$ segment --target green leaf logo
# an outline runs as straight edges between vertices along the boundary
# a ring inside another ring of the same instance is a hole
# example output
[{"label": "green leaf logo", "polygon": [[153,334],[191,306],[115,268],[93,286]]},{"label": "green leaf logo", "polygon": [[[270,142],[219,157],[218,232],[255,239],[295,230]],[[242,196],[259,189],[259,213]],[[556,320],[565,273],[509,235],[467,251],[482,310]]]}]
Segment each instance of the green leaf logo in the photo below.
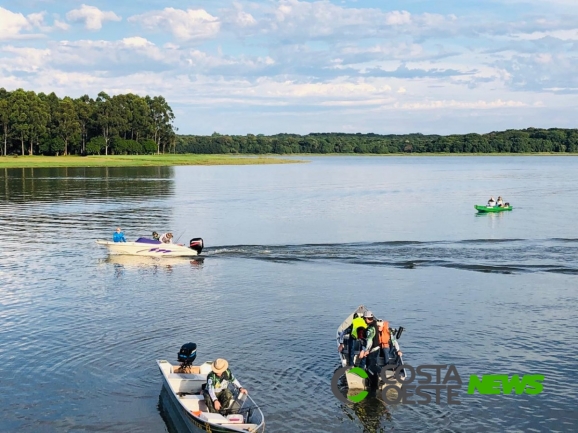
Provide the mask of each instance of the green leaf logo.
[{"label": "green leaf logo", "polygon": [[[367,397],[368,393],[368,392],[364,390],[356,394],[351,396],[347,396],[348,400],[353,401],[351,402],[357,403],[363,400]],[[366,371],[361,368],[357,367],[353,367],[349,372],[351,374],[357,375],[357,376],[367,380],[368,376],[368,375]]]}]

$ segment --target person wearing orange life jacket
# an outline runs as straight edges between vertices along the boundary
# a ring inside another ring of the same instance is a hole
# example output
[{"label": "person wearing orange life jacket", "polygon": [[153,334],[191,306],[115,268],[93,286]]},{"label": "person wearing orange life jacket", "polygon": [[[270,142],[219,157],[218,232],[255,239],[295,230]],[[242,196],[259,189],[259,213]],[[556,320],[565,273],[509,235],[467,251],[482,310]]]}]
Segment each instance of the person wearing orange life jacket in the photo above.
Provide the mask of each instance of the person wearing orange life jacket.
[{"label": "person wearing orange life jacket", "polygon": [[[365,336],[365,330],[367,327],[366,321],[361,317],[354,317],[351,325],[340,333],[338,351],[341,352],[344,347],[343,343],[345,334],[349,333],[348,346],[348,362],[350,367],[354,367],[354,355],[356,350],[360,350],[362,346],[362,341]],[[362,369],[365,365],[365,360],[362,360]],[[361,335],[362,331],[364,335]]]},{"label": "person wearing orange life jacket", "polygon": [[390,347],[391,337],[389,325],[389,321],[377,320],[377,326],[379,333],[379,342],[381,350],[384,356],[385,364],[383,365],[388,365],[391,358],[396,356],[395,353],[392,353],[392,350],[397,349],[397,356],[402,356],[402,352],[400,351],[398,346],[394,347]]}]

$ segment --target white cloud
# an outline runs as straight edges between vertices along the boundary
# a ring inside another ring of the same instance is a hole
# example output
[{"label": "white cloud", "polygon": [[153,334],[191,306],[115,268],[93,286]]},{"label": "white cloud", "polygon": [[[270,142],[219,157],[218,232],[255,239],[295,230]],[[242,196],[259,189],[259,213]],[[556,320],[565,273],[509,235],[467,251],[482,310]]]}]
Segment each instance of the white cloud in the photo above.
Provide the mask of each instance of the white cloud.
[{"label": "white cloud", "polygon": [[511,108],[528,106],[529,105],[521,101],[509,100],[504,101],[500,99],[488,101],[487,100],[469,101],[458,101],[451,99],[453,100],[438,100],[409,103],[396,103],[391,108],[396,108],[407,110],[433,110],[442,108],[467,109],[482,109]]},{"label": "white cloud", "polygon": [[64,30],[68,30],[70,27],[67,23],[58,19],[55,19],[54,23],[54,27],[55,29]]},{"label": "white cloud", "polygon": [[160,29],[172,33],[178,40],[188,41],[198,39],[205,39],[215,36],[220,30],[220,22],[218,18],[211,15],[203,9],[190,9],[184,10],[172,8],[166,8],[161,11],[153,11],[138,15],[132,16],[127,21],[137,23],[149,30],[156,30]]},{"label": "white cloud", "polygon": [[43,13],[35,13],[25,16],[20,13],[15,13],[0,6],[0,40],[8,39],[26,38],[34,35],[21,33],[24,31],[30,31],[43,25]]},{"label": "white cloud", "polygon": [[119,21],[122,19],[112,11],[102,11],[96,7],[82,4],[80,8],[69,11],[66,15],[67,20],[71,22],[84,22],[85,28],[89,30],[98,30],[102,28],[103,22],[108,21]]},{"label": "white cloud", "polygon": [[386,24],[396,26],[394,25],[398,25],[409,24],[411,21],[411,14],[406,11],[392,11],[394,12],[387,13],[385,19]]}]

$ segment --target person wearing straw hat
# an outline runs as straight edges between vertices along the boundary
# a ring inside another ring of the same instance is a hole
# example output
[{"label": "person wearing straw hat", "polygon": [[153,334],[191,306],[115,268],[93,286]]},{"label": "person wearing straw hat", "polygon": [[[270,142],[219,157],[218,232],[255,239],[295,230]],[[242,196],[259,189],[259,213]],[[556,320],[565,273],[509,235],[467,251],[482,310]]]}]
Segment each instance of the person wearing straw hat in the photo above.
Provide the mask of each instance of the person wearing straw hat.
[{"label": "person wearing straw hat", "polygon": [[209,412],[214,413],[218,412],[225,413],[231,402],[232,394],[228,387],[229,382],[235,385],[241,392],[246,394],[247,390],[241,386],[239,382],[228,368],[228,363],[225,359],[219,358],[212,363],[212,370],[207,376],[207,381],[206,388],[203,393]]}]

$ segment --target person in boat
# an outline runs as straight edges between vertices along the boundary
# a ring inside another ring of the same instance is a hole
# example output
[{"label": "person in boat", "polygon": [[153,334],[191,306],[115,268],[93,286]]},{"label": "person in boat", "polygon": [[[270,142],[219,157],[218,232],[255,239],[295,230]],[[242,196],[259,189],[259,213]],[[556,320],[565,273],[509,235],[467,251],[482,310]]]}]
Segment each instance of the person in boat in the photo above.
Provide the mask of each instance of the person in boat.
[{"label": "person in boat", "polygon": [[153,230],[152,235],[153,240],[159,241],[159,235],[155,230],[154,232]]},{"label": "person in boat", "polygon": [[[367,327],[367,323],[362,317],[355,315],[350,326],[341,332],[339,339],[339,343],[338,351],[342,352],[344,345],[343,343],[345,334],[349,334],[348,345],[348,365],[353,367],[355,362],[354,355],[356,351],[361,349],[362,337],[365,337],[365,330]],[[363,363],[362,368],[365,364],[365,360],[362,360]]]},{"label": "person in boat", "polygon": [[493,198],[492,196],[488,202],[487,206],[490,207],[494,207],[496,203],[494,199]]},{"label": "person in boat", "polygon": [[158,240],[163,243],[170,244],[172,244],[173,234],[170,232],[166,233],[164,233],[164,234],[160,236]]},{"label": "person in boat", "polygon": [[384,357],[385,365],[389,365],[390,355],[390,348],[389,344],[391,336],[389,329],[389,322],[381,320],[377,320],[377,325],[379,341],[380,353],[382,353]]},{"label": "person in boat", "polygon": [[504,205],[504,204],[503,200],[501,196],[499,196],[497,200],[496,205],[499,207],[503,207]]},{"label": "person in boat", "polygon": [[[384,357],[385,365],[388,365],[390,360],[392,359],[392,347],[390,347],[391,335],[388,321],[378,320],[377,323],[377,327],[379,334],[379,343],[381,352]],[[402,356],[402,352],[400,350],[397,355]]]},{"label": "person in boat", "polygon": [[228,367],[228,363],[225,359],[219,358],[212,363],[212,370],[207,376],[207,382],[206,387],[203,393],[206,405],[211,413],[215,413],[220,412],[226,415],[226,410],[230,405],[232,397],[232,393],[228,388],[228,384],[231,383],[238,387],[240,392],[247,394],[247,390],[241,386],[239,382],[234,376]]},{"label": "person in boat", "polygon": [[380,348],[379,333],[375,317],[372,312],[368,310],[364,313],[363,318],[367,325],[367,331],[365,343],[362,347],[359,356],[362,360],[366,359],[366,370],[374,376],[379,374],[377,364]]},{"label": "person in boat", "polygon": [[115,232],[113,235],[113,242],[126,242],[126,240],[123,232],[122,232],[120,227],[117,227]]}]

